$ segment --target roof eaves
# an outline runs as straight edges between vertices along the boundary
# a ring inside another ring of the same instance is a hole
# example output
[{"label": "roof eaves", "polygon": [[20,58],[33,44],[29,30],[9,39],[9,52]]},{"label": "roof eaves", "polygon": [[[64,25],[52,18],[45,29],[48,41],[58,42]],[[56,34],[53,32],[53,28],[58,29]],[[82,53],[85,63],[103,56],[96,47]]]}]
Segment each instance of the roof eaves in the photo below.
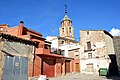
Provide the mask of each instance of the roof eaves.
[{"label": "roof eaves", "polygon": [[25,44],[30,44],[34,45],[34,42],[29,40],[28,40],[18,37],[8,34],[2,33],[0,33],[0,37],[5,38],[3,39],[11,40],[17,42],[21,42]]}]

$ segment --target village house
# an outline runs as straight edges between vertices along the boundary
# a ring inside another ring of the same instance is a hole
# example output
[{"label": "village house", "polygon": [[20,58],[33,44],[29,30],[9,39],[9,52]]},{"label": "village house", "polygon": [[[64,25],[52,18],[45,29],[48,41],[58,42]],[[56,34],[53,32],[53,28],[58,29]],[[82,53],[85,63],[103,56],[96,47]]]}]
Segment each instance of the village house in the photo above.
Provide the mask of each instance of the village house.
[{"label": "village house", "polygon": [[[42,37],[42,34],[32,30],[25,27],[24,28],[24,23],[25,22],[21,21],[19,26],[17,26],[9,28],[7,26],[5,33],[8,34],[20,37],[21,38],[23,38],[34,42],[35,44],[34,51],[34,55],[33,62],[29,63],[28,66],[28,76],[31,77],[35,76],[38,77],[41,75],[46,75],[47,77],[51,77],[60,76],[64,73],[65,75],[65,64],[64,64],[65,62],[64,57],[61,55],[55,54],[52,52],[51,51],[51,42],[45,41],[45,38]],[[60,54],[60,51],[59,52]]]},{"label": "village house", "polygon": [[[28,64],[33,62],[34,54],[33,50],[34,48],[34,42],[32,41],[21,38],[11,35],[3,33],[2,32],[5,29],[1,29],[2,31],[1,30],[0,37],[0,80],[17,80],[19,79],[24,80],[28,80]],[[6,26],[4,25],[0,25],[0,27],[2,26]]]},{"label": "village house", "polygon": [[114,70],[113,68],[114,68],[113,62],[112,64],[113,58],[112,60],[113,55],[115,55],[113,44],[113,36],[111,34],[104,30],[80,30],[80,48],[81,46],[80,53],[81,73],[84,74],[94,74],[99,75],[99,69],[101,68],[105,68],[109,71]]}]

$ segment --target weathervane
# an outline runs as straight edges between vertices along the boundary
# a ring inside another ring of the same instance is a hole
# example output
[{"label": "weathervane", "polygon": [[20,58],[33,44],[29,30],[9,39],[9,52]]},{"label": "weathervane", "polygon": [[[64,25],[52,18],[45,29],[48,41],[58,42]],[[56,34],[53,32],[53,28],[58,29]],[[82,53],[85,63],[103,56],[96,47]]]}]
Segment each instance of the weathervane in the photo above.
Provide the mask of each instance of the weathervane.
[{"label": "weathervane", "polygon": [[67,5],[65,5],[65,15],[67,15]]}]

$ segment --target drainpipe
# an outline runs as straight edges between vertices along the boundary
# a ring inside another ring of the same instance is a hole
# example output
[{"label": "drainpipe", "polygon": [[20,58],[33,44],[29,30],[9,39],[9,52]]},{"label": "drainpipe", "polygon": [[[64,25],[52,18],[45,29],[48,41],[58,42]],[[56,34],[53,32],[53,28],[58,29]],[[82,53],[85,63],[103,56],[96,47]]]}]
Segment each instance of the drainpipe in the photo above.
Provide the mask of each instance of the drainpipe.
[{"label": "drainpipe", "polygon": [[33,67],[32,74],[32,78],[34,75],[34,67],[35,55],[35,46],[33,46],[33,52],[32,52],[34,56],[33,61]]}]

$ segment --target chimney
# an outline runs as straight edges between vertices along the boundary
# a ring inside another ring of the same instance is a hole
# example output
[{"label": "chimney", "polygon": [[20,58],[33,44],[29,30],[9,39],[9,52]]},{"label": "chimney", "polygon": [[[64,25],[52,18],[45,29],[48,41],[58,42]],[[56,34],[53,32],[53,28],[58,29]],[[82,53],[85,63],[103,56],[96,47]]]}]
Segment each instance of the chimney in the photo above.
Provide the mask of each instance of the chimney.
[{"label": "chimney", "polygon": [[20,21],[20,24],[18,30],[18,36],[22,36],[23,29],[24,25],[23,26],[24,22],[22,21]]}]

